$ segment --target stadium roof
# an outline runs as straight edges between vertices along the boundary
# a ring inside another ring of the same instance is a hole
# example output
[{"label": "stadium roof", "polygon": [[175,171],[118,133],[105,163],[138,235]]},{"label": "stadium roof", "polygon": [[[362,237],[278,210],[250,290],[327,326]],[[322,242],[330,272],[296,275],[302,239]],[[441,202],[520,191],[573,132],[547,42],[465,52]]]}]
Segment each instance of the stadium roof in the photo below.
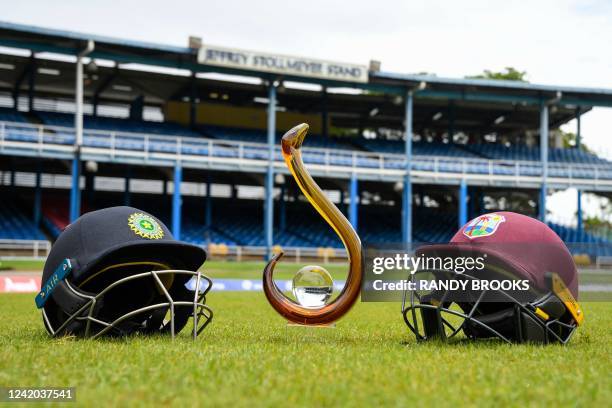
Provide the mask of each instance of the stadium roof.
[{"label": "stadium roof", "polygon": [[[448,97],[458,96],[457,92],[462,92],[467,100],[471,94],[475,99],[478,92],[483,93],[487,92],[494,99],[521,100],[528,103],[538,103],[543,100],[560,97],[560,103],[569,104],[596,106],[612,106],[612,89],[562,86],[535,84],[520,81],[466,78],[446,78],[429,75],[404,74],[385,72],[372,73],[373,81],[396,85],[402,83],[416,87],[419,83],[424,82],[428,85],[428,89],[432,88],[442,91],[437,93],[431,91],[429,95],[444,95],[443,89]],[[427,95],[427,88],[422,93]]]},{"label": "stadium roof", "polygon": [[118,61],[133,62],[157,61],[160,65],[168,65],[180,67],[181,63],[192,60],[189,56],[196,52],[189,48],[137,41],[125,40],[111,37],[80,33],[69,31],[45,28],[34,26],[0,21],[0,44],[8,47],[25,48],[37,52],[54,52],[64,54],[75,55],[84,48],[87,41],[92,40],[96,43],[96,49],[92,56],[100,58],[107,58]]},{"label": "stadium roof", "polygon": [[[290,110],[310,112],[320,111],[323,97],[337,127],[358,122],[364,127],[373,126],[401,127],[404,117],[402,100],[398,98],[409,89],[426,83],[425,88],[416,90],[414,120],[415,130],[426,126],[444,128],[451,124],[458,129],[503,130],[507,131],[537,129],[539,122],[539,103],[544,102],[554,103],[550,118],[551,127],[558,126],[574,118],[577,112],[586,112],[594,106],[612,106],[612,89],[583,88],[532,84],[521,82],[478,79],[458,79],[385,72],[370,72],[368,83],[352,83],[293,76],[281,76],[282,80],[321,84],[325,87],[350,87],[363,90],[361,94],[329,93],[296,89],[286,87],[279,91],[279,103]],[[30,50],[35,53],[49,52],[74,56],[83,49],[88,40],[95,41],[95,50],[90,56],[97,59],[114,61],[118,64],[138,64],[183,69],[194,72],[212,72],[269,78],[272,74],[229,67],[208,66],[198,63],[196,49],[92,35],[5,22],[0,22],[0,46]],[[85,97],[109,103],[129,103],[142,95],[146,104],[161,106],[165,101],[185,99],[191,95],[202,101],[210,100],[210,94],[227,94],[231,103],[242,105],[254,104],[253,97],[266,97],[265,85],[207,78],[195,78],[170,72],[150,72],[117,65],[117,67],[100,66],[96,75],[91,77],[85,87]],[[46,58],[36,57],[36,67],[54,70],[62,75],[36,75],[36,96],[71,98],[74,93],[74,63]],[[16,93],[26,93],[29,85],[25,79],[32,62],[29,57],[4,54],[0,56],[0,62],[16,67],[12,72],[0,68],[0,90]],[[494,123],[503,115],[503,123]]]}]

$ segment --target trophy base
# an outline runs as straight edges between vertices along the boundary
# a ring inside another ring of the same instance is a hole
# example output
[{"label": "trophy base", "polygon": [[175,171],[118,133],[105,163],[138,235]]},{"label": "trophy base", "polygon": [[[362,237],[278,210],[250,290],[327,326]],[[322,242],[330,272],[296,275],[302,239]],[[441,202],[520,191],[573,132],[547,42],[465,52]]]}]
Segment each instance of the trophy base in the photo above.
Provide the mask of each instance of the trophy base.
[{"label": "trophy base", "polygon": [[296,323],[289,322],[285,325],[288,327],[305,328],[318,328],[331,329],[336,328],[336,323],[327,324],[307,325],[300,324]]}]

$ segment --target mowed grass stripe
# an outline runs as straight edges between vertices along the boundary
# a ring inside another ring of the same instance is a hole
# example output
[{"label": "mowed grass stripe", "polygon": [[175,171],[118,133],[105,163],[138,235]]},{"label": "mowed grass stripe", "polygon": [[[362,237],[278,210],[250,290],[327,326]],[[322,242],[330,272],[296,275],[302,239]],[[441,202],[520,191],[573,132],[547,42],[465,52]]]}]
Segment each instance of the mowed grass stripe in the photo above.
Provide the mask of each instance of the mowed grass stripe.
[{"label": "mowed grass stripe", "polygon": [[607,406],[612,399],[611,354],[612,305],[605,303],[585,304],[586,322],[568,346],[505,345],[498,342],[416,343],[402,322],[398,304],[359,304],[333,329],[287,327],[269,306],[261,293],[219,293],[210,294],[209,305],[215,309],[215,322],[193,343],[185,332],[175,341],[164,337],[96,340],[48,339],[39,312],[35,309],[32,295],[0,294],[0,385],[15,386],[76,386],[79,405],[96,406],[103,404],[142,406],[152,404],[176,405],[295,406],[433,405],[540,406],[553,404],[567,406]]}]

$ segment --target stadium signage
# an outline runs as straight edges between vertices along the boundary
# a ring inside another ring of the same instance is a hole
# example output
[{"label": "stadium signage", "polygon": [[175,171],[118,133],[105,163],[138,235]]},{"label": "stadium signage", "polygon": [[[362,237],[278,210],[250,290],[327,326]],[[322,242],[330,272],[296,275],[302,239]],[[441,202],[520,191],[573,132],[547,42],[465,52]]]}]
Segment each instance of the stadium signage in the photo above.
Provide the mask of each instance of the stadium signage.
[{"label": "stadium signage", "polygon": [[368,70],[367,66],[292,56],[226,48],[208,45],[202,45],[198,53],[198,62],[202,64],[216,66],[296,76],[326,79],[332,80],[364,83],[368,81]]}]

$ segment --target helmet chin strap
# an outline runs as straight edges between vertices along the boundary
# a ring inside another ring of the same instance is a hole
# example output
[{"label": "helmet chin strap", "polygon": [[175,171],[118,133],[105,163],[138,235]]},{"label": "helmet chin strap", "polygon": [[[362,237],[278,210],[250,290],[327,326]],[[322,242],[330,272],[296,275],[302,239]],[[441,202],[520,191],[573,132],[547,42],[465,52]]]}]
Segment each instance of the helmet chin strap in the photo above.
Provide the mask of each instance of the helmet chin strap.
[{"label": "helmet chin strap", "polygon": [[[60,311],[69,317],[73,315],[90,302],[94,294],[75,289],[69,282],[68,277],[57,284],[51,296],[52,300]],[[85,327],[85,323],[76,318],[62,328],[62,332],[71,333],[81,332]],[[100,310],[103,305],[103,301],[101,300],[96,302],[94,309],[94,313]],[[59,328],[50,327],[55,333]],[[48,323],[51,327],[52,318]]]},{"label": "helmet chin strap", "polygon": [[[59,282],[54,279],[52,292],[48,291],[44,294],[43,317],[45,326],[52,336],[70,334],[97,337],[104,335],[128,335],[136,332],[145,333],[171,333],[173,338],[188,323],[189,317],[193,318],[193,329],[192,334],[194,339],[212,321],[213,311],[205,305],[206,295],[212,286],[212,280],[199,272],[183,270],[162,270],[145,272],[126,277],[108,285],[98,293],[93,294],[74,287],[65,275]],[[106,298],[111,291],[117,287],[131,281],[153,278],[162,293],[150,288],[153,295],[145,304],[109,315],[104,309],[104,302],[109,307],[113,305],[112,298]],[[205,289],[191,291],[186,285],[189,278],[196,278],[196,288],[201,288],[200,282],[207,282]],[[172,317],[168,323],[164,320],[169,310]],[[173,275],[172,279],[161,279],[165,275]],[[164,285],[171,281],[169,289]]]},{"label": "helmet chin strap", "polygon": [[[79,267],[78,262],[72,259],[64,259],[57,267],[54,273],[47,281],[42,283],[42,287],[40,292],[36,297],[36,303],[39,308],[43,308],[43,313],[45,317],[45,322],[49,330],[55,334],[60,328],[64,332],[77,332],[83,328],[83,324],[79,320],[74,319],[64,327],[53,328],[53,323],[58,312],[67,316],[72,316],[87,304],[93,298],[94,294],[84,291],[75,289],[69,282],[71,273]],[[52,312],[47,303],[50,300],[56,309]],[[47,310],[53,314],[50,320],[47,314]],[[95,311],[102,305],[96,303]]]},{"label": "helmet chin strap", "polygon": [[[478,304],[462,303],[457,303],[464,312],[464,320],[460,327],[469,338],[490,338],[499,337],[509,342],[523,342],[546,343],[558,341],[564,343],[569,340],[576,326],[562,322],[568,318],[569,313],[564,304],[552,291],[534,301],[523,306],[518,303],[514,303],[503,309],[494,312],[483,314],[473,314],[473,309],[478,307]],[[446,325],[452,330],[452,326],[444,320],[443,315],[449,313],[451,302],[441,304],[431,297],[423,297],[418,305],[412,306],[420,309],[421,320],[423,327],[424,339],[448,339]],[[414,326],[408,325],[414,332]]]}]

